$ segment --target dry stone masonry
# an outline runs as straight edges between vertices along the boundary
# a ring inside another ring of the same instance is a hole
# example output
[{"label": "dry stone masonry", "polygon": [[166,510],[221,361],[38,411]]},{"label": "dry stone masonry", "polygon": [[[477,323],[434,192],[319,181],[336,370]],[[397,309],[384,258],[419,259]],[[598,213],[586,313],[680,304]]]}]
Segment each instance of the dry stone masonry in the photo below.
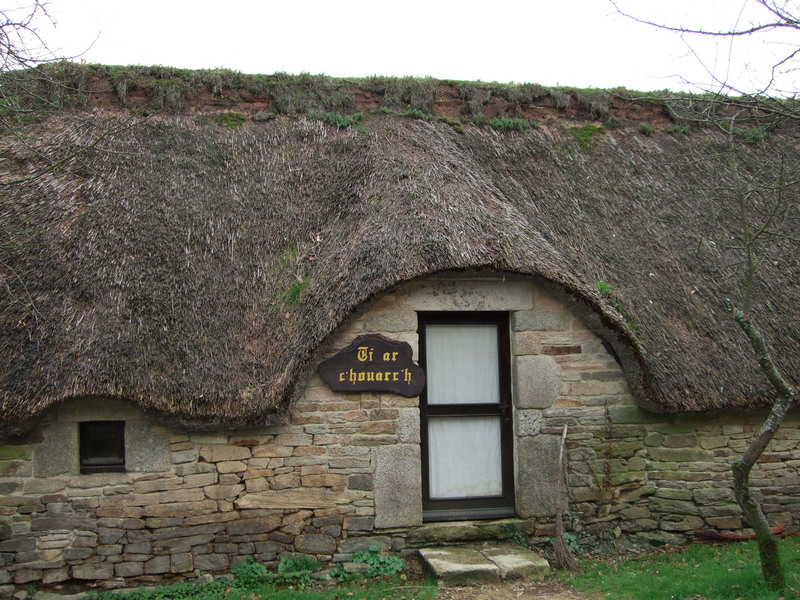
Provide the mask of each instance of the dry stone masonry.
[{"label": "dry stone masonry", "polygon": [[[311,376],[286,425],[242,431],[193,432],[163,423],[121,399],[77,398],[62,403],[25,437],[0,445],[0,592],[31,583],[48,585],[73,580],[116,586],[205,572],[222,572],[250,556],[266,564],[292,554],[314,555],[324,562],[341,562],[372,545],[397,551],[446,539],[445,528],[422,524],[419,399],[390,394],[332,392],[317,375]],[[511,325],[515,451],[516,520],[495,526],[498,538],[522,532],[544,542],[551,533],[557,498],[556,474],[561,430],[568,424],[568,522],[572,528],[619,537],[633,543],[682,542],[699,529],[741,530],[744,526],[731,492],[730,466],[751,437],[763,414],[655,415],[637,408],[619,365],[598,336],[547,285],[510,277],[452,275],[412,282],[384,294],[330,339],[318,360],[331,355],[360,335],[375,332],[410,344],[418,358],[417,311],[486,310],[510,312]],[[753,473],[752,482],[772,523],[800,524],[800,426],[791,414]],[[125,420],[126,472],[79,475],[78,422],[90,420]]]}]

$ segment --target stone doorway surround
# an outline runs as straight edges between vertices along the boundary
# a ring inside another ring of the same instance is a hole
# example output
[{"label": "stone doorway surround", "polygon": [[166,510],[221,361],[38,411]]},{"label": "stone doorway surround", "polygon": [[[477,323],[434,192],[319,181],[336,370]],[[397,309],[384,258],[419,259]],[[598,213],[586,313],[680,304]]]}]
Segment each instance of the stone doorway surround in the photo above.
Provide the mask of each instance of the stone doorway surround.
[{"label": "stone doorway surround", "polygon": [[[336,347],[364,332],[375,332],[409,343],[414,351],[414,360],[418,360],[418,312],[442,312],[495,311],[508,313],[510,322],[514,453],[515,509],[517,517],[526,518],[553,516],[556,505],[556,477],[560,432],[541,431],[544,411],[556,409],[570,387],[579,387],[571,381],[579,373],[582,364],[595,371],[603,371],[600,377],[604,380],[592,387],[584,383],[580,393],[619,395],[624,403],[634,404],[621,370],[603,346],[601,339],[587,328],[547,283],[522,277],[498,274],[450,273],[403,284],[381,296],[343,333]],[[422,521],[421,484],[421,467],[418,403],[402,408],[398,426],[399,444],[375,448],[375,526],[387,529],[420,525]]]}]

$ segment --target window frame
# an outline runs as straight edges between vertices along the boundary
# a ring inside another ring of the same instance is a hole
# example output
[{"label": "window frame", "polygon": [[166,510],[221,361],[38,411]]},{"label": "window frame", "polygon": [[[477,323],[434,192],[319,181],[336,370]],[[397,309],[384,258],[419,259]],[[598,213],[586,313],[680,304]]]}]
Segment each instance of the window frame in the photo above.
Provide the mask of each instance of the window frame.
[{"label": "window frame", "polygon": [[102,421],[79,421],[79,465],[81,474],[120,472],[126,472],[125,439],[125,421],[106,420]]}]

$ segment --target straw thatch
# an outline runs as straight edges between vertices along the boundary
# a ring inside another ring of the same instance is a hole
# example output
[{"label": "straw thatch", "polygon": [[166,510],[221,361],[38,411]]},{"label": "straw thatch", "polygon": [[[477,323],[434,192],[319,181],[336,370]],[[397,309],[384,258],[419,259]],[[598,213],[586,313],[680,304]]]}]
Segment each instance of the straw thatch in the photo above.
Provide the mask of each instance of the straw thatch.
[{"label": "straw thatch", "polygon": [[[32,173],[35,179],[0,189],[2,287],[0,294],[0,418],[6,433],[21,430],[51,405],[69,397],[102,395],[126,398],[177,421],[196,426],[240,426],[280,421],[328,335],[378,293],[410,279],[448,270],[489,270],[535,276],[553,284],[610,342],[622,359],[639,403],[653,410],[684,411],[758,407],[773,396],[724,302],[739,295],[737,235],[724,139],[712,130],[695,130],[689,135],[644,135],[635,127],[575,132],[583,123],[556,119],[524,132],[500,132],[492,128],[373,114],[360,130],[336,128],[313,119],[282,117],[228,124],[204,112],[138,117],[122,110],[63,114],[38,123],[34,148],[6,135],[0,167],[6,180]],[[759,269],[755,312],[779,364],[795,385],[799,382],[800,260],[791,242],[776,239]],[[800,156],[795,134],[772,132],[768,144],[740,147],[740,168],[760,181],[771,182],[780,167]],[[43,174],[41,168],[78,150],[86,151]],[[601,280],[612,288],[613,303],[597,291]]]}]

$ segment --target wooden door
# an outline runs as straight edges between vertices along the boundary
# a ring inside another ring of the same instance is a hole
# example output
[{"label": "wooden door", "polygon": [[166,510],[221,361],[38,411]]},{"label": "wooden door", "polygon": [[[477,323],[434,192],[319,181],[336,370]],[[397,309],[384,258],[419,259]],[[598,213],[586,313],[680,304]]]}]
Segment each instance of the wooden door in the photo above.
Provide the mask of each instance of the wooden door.
[{"label": "wooden door", "polygon": [[513,480],[513,440],[511,426],[509,332],[507,313],[488,312],[420,313],[420,361],[426,373],[427,385],[421,397],[421,424],[423,459],[423,518],[429,521],[509,517],[514,515]]}]

